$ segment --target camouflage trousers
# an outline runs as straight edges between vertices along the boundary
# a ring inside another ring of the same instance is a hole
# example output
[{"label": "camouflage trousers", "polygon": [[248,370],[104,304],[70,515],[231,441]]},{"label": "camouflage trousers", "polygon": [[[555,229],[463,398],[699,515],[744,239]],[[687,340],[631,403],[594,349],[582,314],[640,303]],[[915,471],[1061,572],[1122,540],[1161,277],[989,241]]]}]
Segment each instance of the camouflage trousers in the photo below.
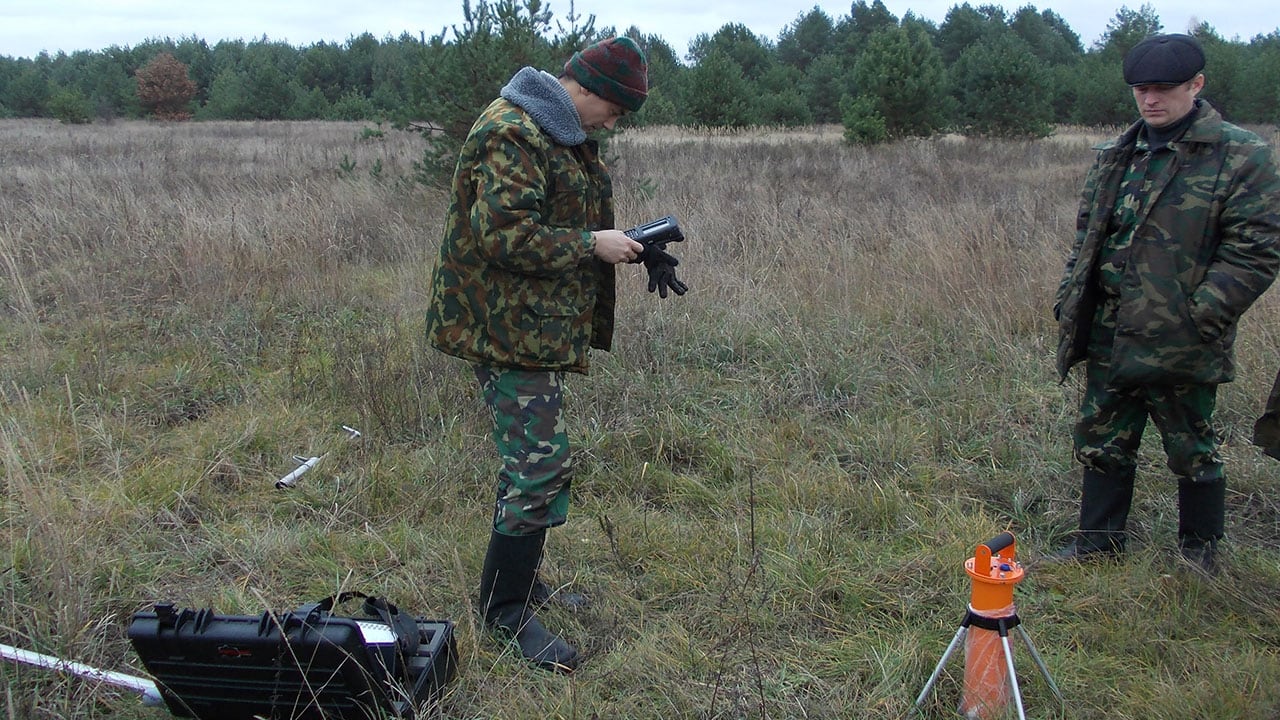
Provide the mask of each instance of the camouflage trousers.
[{"label": "camouflage trousers", "polygon": [[1109,301],[1100,303],[1093,323],[1086,366],[1086,385],[1073,438],[1076,458],[1087,467],[1105,474],[1130,475],[1136,467],[1138,448],[1149,417],[1160,431],[1169,469],[1180,479],[1202,482],[1216,481],[1225,478],[1212,421],[1216,400],[1217,386],[1196,384],[1164,385],[1151,384],[1119,388],[1108,384],[1112,343],[1115,329],[1116,305]]},{"label": "camouflage trousers", "polygon": [[499,472],[493,520],[494,529],[499,533],[516,536],[532,534],[544,529],[563,524],[567,518],[572,471],[570,447],[562,414],[562,372],[521,370],[475,365],[474,370],[494,423],[492,437],[502,462]]}]

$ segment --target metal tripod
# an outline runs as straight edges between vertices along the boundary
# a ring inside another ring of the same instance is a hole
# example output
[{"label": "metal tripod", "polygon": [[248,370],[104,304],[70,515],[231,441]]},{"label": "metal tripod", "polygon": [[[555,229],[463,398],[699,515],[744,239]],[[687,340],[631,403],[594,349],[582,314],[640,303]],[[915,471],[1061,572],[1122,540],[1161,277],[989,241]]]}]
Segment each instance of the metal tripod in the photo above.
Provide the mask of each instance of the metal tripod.
[{"label": "metal tripod", "polygon": [[933,688],[945,665],[955,651],[961,644],[971,626],[999,633],[1011,688],[1017,711],[1019,720],[1027,720],[1013,661],[1012,650],[1009,639],[1009,630],[1016,628],[1037,667],[1061,706],[1066,703],[1061,693],[1016,613],[1002,618],[990,618],[981,616],[969,609],[960,626],[915,702],[917,712],[929,693]]}]

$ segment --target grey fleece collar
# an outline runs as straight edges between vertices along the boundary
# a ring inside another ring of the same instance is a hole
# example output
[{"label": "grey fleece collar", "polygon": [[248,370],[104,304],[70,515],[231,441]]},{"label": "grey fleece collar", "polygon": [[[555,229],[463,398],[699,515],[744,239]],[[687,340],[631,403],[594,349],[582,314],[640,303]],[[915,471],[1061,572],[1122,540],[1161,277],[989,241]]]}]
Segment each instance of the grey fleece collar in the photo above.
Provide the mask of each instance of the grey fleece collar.
[{"label": "grey fleece collar", "polygon": [[566,146],[572,146],[584,143],[587,137],[581,126],[581,120],[568,92],[555,77],[548,73],[531,67],[524,67],[516,73],[500,91],[500,96],[525,110],[542,130],[549,134],[556,143]]}]

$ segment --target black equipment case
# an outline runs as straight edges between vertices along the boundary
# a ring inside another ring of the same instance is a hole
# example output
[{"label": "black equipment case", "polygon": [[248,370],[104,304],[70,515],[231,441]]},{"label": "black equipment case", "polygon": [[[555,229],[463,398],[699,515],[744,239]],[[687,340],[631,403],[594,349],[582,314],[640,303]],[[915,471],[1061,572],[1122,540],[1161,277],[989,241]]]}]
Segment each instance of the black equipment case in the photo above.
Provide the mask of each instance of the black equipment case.
[{"label": "black equipment case", "polygon": [[413,719],[416,707],[435,698],[455,673],[456,661],[452,622],[408,618],[385,600],[346,592],[335,599],[339,604],[354,596],[363,598],[368,619],[333,616],[334,597],[282,615],[266,612],[259,616],[218,616],[211,610],[176,610],[172,604],[156,604],[153,612],[135,613],[127,634],[173,716],[206,720],[248,720],[259,717],[274,720],[365,720],[382,717]]}]

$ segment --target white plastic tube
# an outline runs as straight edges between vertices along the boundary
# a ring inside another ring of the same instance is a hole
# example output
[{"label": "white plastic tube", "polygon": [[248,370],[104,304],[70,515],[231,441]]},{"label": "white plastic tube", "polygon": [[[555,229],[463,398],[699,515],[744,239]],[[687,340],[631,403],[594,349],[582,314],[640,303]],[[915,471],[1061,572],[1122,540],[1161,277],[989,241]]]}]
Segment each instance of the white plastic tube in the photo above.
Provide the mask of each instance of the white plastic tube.
[{"label": "white plastic tube", "polygon": [[67,673],[81,677],[95,680],[130,690],[140,695],[144,705],[151,706],[163,705],[163,700],[154,681],[145,678],[96,668],[83,664],[9,646],[0,644],[0,657],[33,666]]},{"label": "white plastic tube", "polygon": [[297,478],[302,475],[317,464],[324,456],[314,456],[307,459],[303,460],[297,468],[277,481],[275,485],[278,488],[284,488],[293,487]]}]

